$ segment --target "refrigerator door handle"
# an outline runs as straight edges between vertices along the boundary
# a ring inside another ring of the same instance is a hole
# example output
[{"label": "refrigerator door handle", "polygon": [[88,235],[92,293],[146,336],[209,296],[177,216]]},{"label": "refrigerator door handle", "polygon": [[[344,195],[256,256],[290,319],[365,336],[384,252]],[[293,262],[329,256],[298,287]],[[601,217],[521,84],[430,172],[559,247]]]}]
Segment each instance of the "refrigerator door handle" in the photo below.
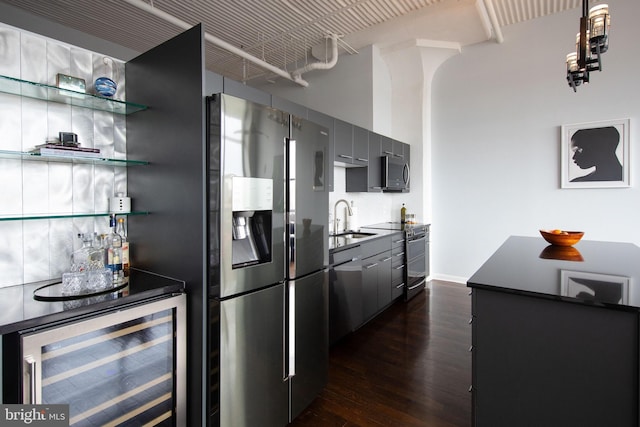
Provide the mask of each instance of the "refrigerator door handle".
[{"label": "refrigerator door handle", "polygon": [[285,355],[286,359],[285,364],[284,380],[287,381],[291,379],[296,375],[295,370],[295,292],[295,281],[288,281],[287,294],[287,303],[286,305],[288,312],[285,316],[285,324],[287,340]]}]

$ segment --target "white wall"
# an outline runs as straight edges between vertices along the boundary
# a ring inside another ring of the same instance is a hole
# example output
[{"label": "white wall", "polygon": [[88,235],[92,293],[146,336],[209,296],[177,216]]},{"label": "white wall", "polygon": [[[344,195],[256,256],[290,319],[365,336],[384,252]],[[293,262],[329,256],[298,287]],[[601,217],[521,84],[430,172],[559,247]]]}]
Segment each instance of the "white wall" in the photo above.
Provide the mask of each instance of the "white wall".
[{"label": "white wall", "polygon": [[[592,73],[591,82],[574,93],[566,84],[565,57],[574,47],[575,35],[578,31],[580,10],[576,9],[564,13],[503,28],[504,44],[485,43],[464,48],[462,54],[451,58],[440,67],[434,79],[433,118],[433,206],[432,267],[435,277],[466,281],[509,235],[538,236],[539,228],[557,228],[586,231],[584,239],[631,242],[640,245],[640,228],[636,222],[640,211],[639,138],[636,128],[640,111],[640,87],[636,71],[640,66],[637,44],[640,34],[637,19],[640,15],[640,1],[610,0],[612,28],[609,51],[603,56],[603,71]],[[560,189],[560,125],[619,118],[631,118],[631,188],[607,189]]]}]

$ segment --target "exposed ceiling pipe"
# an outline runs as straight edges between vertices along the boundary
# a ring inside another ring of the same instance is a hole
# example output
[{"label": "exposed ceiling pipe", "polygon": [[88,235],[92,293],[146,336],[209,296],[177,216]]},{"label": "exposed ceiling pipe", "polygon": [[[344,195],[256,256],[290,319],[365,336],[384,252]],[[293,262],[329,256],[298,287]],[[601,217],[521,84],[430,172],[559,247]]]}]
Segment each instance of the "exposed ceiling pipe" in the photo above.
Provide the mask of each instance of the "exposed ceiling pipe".
[{"label": "exposed ceiling pipe", "polygon": [[326,37],[331,40],[331,59],[326,62],[320,61],[311,63],[304,66],[295,70],[291,73],[295,82],[303,74],[310,71],[320,69],[324,70],[333,68],[336,64],[339,56],[338,51],[338,37],[336,34],[332,34]]},{"label": "exposed ceiling pipe", "polygon": [[495,37],[497,42],[501,44],[504,40],[497,17],[493,4],[493,0],[483,0],[484,6],[488,14]]},{"label": "exposed ceiling pipe", "polygon": [[[308,82],[302,79],[300,75],[294,75],[254,56],[249,54],[243,50],[236,47],[223,40],[216,37],[205,32],[204,36],[205,40],[219,47],[243,58],[271,72],[294,82],[304,87],[308,87]],[[141,0],[123,0],[131,5],[154,15],[162,19],[186,30],[191,28],[192,25],[156,8],[149,4]]]}]

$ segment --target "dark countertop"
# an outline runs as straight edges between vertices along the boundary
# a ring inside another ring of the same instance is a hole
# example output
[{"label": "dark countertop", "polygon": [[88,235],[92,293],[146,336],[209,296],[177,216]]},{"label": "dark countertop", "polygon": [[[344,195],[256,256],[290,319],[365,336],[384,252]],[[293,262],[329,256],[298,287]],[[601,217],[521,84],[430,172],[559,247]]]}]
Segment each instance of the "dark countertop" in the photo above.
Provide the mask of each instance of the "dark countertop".
[{"label": "dark countertop", "polygon": [[630,243],[624,243],[593,241],[581,241],[572,247],[566,248],[549,245],[544,239],[535,237],[510,236],[467,282],[469,287],[551,298],[560,300],[621,309],[640,310],[640,247]]},{"label": "dark countertop", "polygon": [[[6,334],[37,327],[46,324],[68,320],[75,317],[93,314],[118,306],[160,296],[184,291],[185,282],[162,276],[149,272],[132,268],[128,286],[114,292],[63,301],[39,301],[34,299],[34,290],[61,281],[54,280],[0,288],[0,334]],[[37,294],[46,296],[46,291],[41,290]]]}]

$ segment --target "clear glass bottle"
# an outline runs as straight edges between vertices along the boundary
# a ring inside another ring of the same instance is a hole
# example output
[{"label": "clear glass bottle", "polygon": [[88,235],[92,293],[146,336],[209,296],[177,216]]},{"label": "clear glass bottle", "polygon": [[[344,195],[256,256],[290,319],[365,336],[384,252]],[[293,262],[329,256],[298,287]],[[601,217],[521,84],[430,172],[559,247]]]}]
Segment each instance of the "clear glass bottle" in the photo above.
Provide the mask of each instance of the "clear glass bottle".
[{"label": "clear glass bottle", "polygon": [[72,260],[71,272],[78,272],[94,270],[104,268],[104,252],[101,247],[94,246],[95,239],[97,234],[95,233],[79,233],[78,236],[82,241],[82,247],[72,253]]},{"label": "clear glass bottle", "polygon": [[105,241],[106,263],[106,267],[112,271],[113,275],[113,282],[116,283],[120,282],[123,278],[122,251],[122,238],[116,231],[116,215],[112,214],[110,217],[110,222],[111,232],[106,236]]},{"label": "clear glass bottle", "polygon": [[116,233],[122,238],[122,265],[123,269],[124,277],[128,277],[129,275],[130,264],[129,251],[129,242],[127,236],[125,224],[125,219],[121,217],[117,221]]}]

